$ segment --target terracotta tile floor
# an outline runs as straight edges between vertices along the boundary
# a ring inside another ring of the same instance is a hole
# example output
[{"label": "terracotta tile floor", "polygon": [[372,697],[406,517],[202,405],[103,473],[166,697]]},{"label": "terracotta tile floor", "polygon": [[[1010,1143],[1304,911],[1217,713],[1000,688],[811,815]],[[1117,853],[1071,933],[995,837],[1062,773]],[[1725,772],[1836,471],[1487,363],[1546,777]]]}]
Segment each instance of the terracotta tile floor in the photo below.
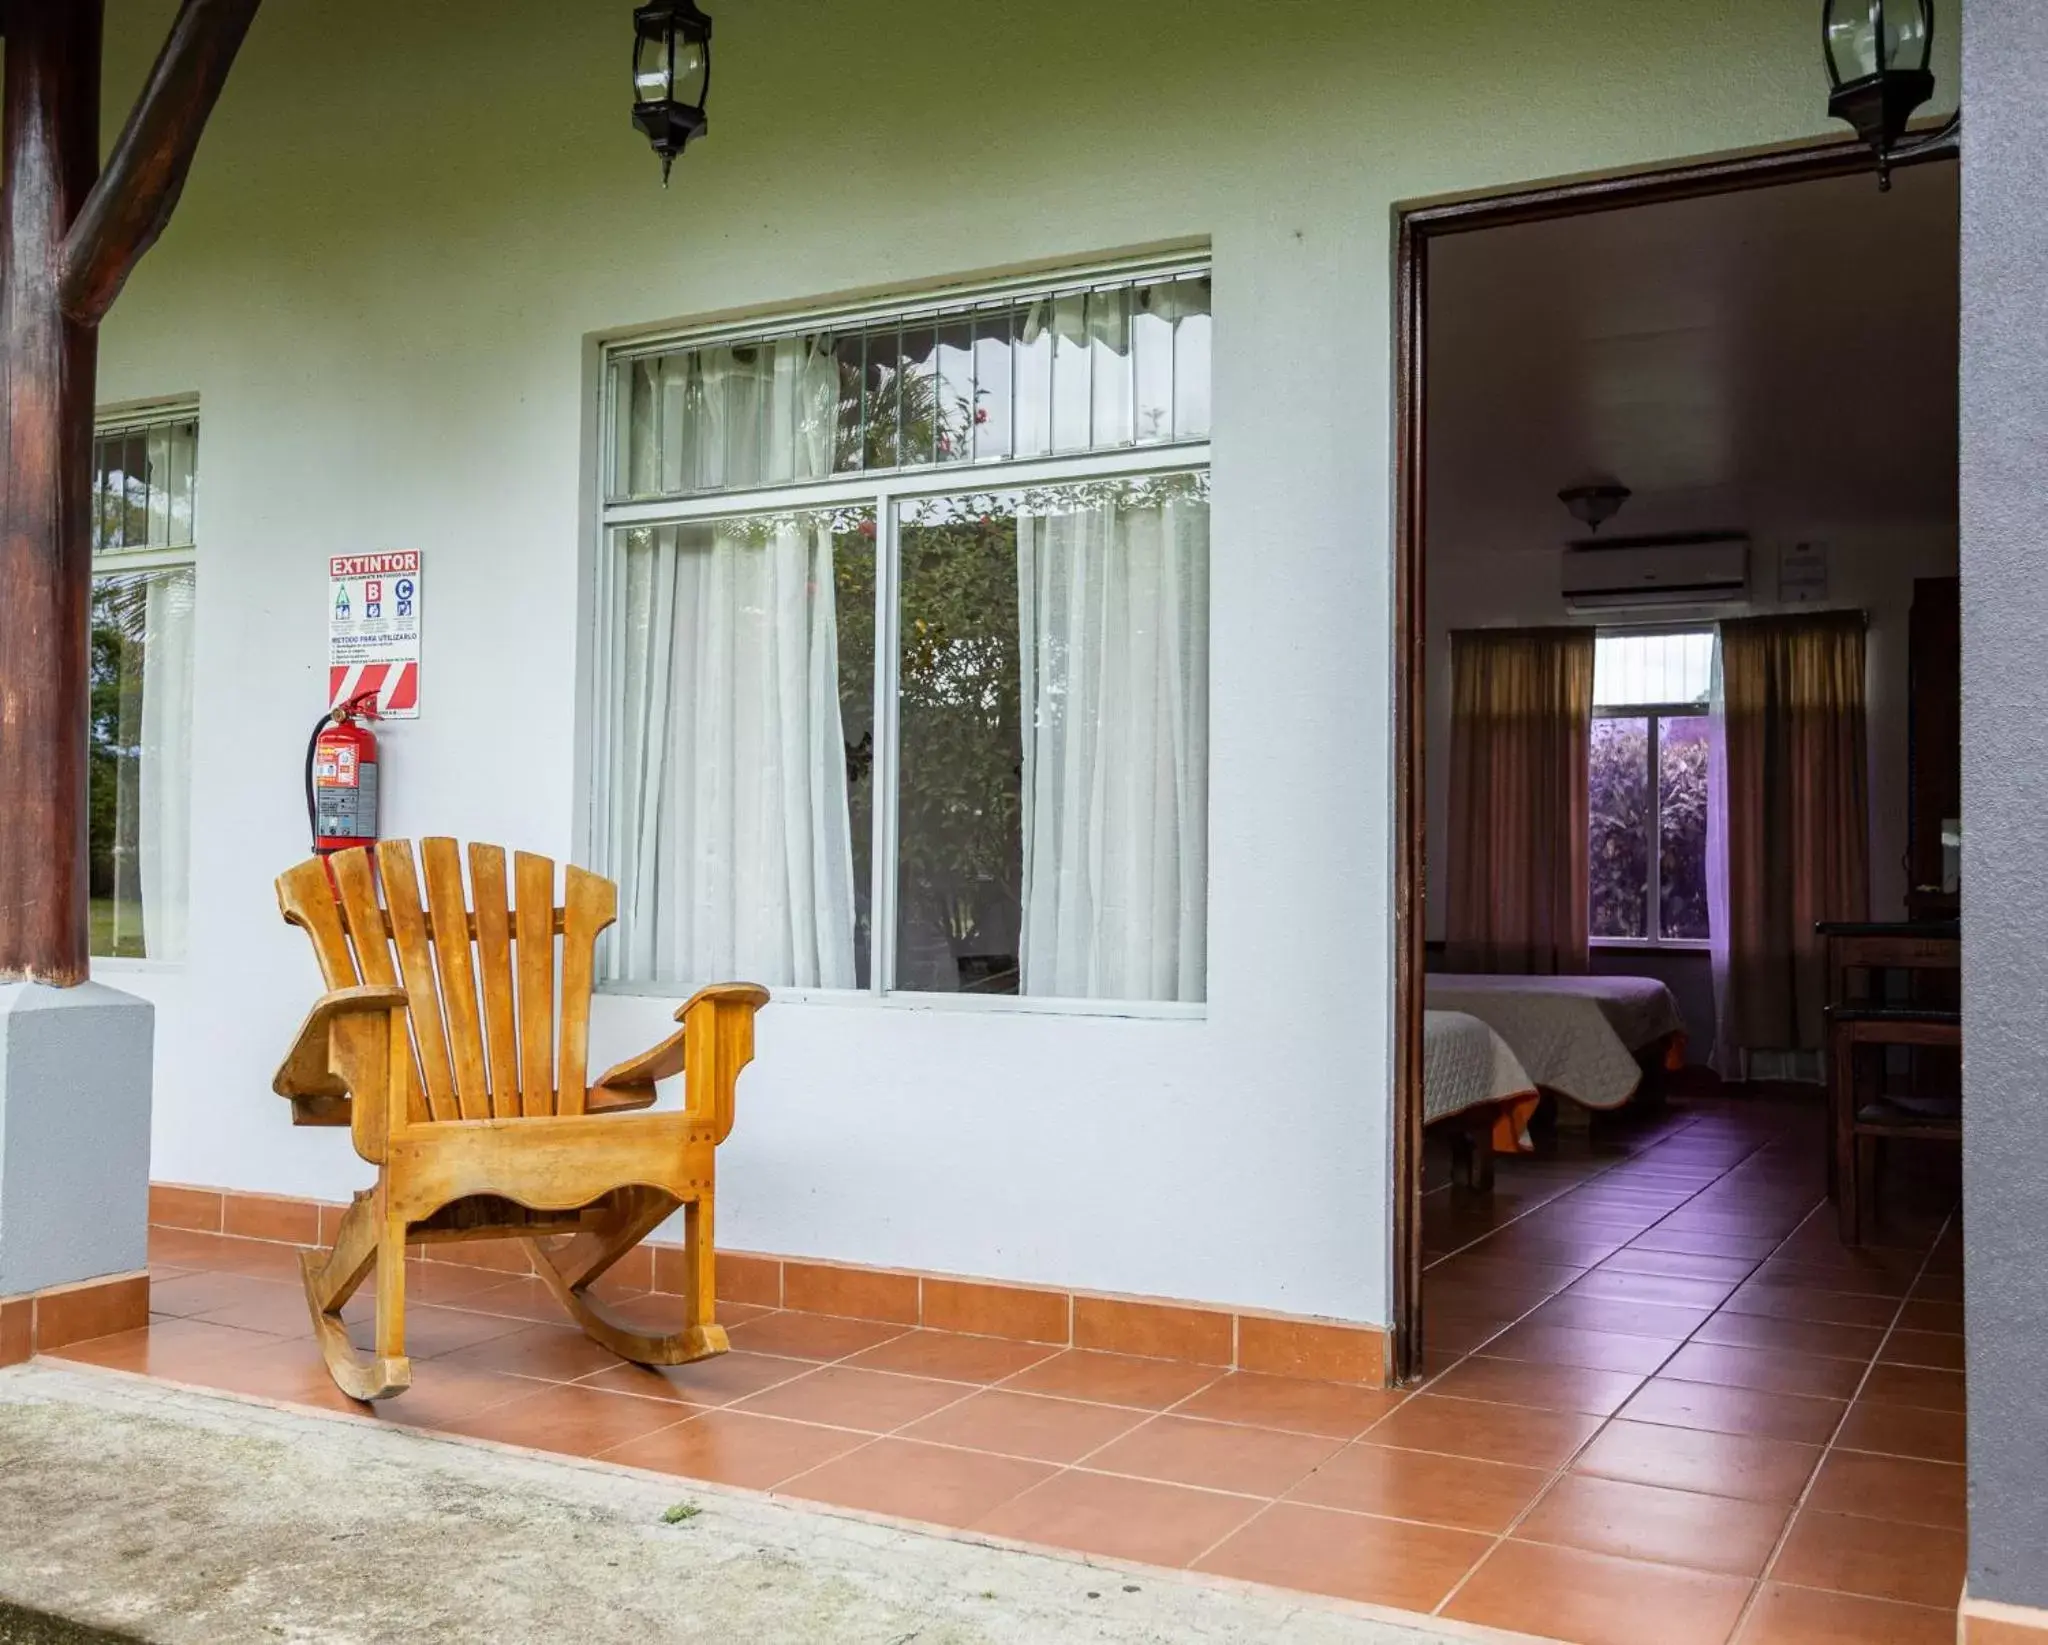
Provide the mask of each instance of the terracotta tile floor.
[{"label": "terracotta tile floor", "polygon": [[[581,1456],[1066,1549],[1292,1587],[1588,1645],[1809,1645],[1847,1639],[1903,1645],[1951,1641],[1964,1561],[1960,1263],[1951,1166],[1894,1181],[1880,1243],[1844,1250],[1822,1196],[1819,1116],[1810,1104],[1752,1097],[1674,1104],[1622,1131],[1502,1164],[1490,1198],[1434,1191],[1425,1198],[1431,1380],[1405,1395],[728,1305],[731,1354],[666,1373],[625,1366],[569,1328],[533,1281],[443,1264],[413,1266],[414,1388],[372,1412],[334,1391],[311,1345],[290,1247],[169,1230],[156,1234],[153,1325],[63,1351],[75,1361],[382,1421]],[[651,1317],[673,1301],[648,1295],[624,1304]]]}]

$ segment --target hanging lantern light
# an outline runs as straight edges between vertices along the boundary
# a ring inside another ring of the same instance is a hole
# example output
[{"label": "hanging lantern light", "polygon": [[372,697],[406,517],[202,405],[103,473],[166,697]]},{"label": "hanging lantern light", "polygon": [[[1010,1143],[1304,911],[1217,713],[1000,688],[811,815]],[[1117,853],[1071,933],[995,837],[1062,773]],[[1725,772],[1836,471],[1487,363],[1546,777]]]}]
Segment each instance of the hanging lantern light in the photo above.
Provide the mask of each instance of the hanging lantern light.
[{"label": "hanging lantern light", "polygon": [[662,160],[664,188],[674,161],[690,140],[704,133],[710,76],[712,19],[689,0],[654,0],[635,9],[634,98],[633,122]]},{"label": "hanging lantern light", "polygon": [[1890,167],[1912,114],[1933,95],[1935,81],[1929,65],[1934,29],[1933,0],[1824,0],[1823,40],[1831,87],[1829,114],[1850,124],[1878,158],[1880,189],[1888,189]]}]

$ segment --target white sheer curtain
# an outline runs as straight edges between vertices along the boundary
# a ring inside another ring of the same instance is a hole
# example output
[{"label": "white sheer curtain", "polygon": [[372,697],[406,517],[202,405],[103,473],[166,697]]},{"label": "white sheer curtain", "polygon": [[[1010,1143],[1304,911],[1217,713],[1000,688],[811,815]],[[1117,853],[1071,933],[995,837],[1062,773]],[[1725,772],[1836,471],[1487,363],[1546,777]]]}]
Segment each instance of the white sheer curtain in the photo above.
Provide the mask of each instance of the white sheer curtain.
[{"label": "white sheer curtain", "polygon": [[[623,532],[623,654],[620,660],[610,868],[620,883],[621,911],[613,974],[691,985],[733,976],[788,986],[842,988],[855,986],[853,861],[841,714],[831,529],[824,517],[791,513]],[[819,478],[830,471],[839,379],[828,345],[793,339],[750,349],[699,349],[658,382],[662,415],[636,420],[633,464],[652,463],[694,485]]]},{"label": "white sheer curtain", "polygon": [[1018,520],[1018,568],[1023,760],[1022,992],[1038,996],[1200,1001],[1206,990],[1208,508],[1196,495],[1168,496],[1144,506],[1123,500]]},{"label": "white sheer curtain", "polygon": [[1713,1070],[1726,1080],[1743,1079],[1742,1055],[1729,1034],[1730,925],[1728,856],[1726,704],[1718,633],[1714,641],[1710,688],[1707,809],[1707,884],[1711,971],[1715,1012],[1714,1035],[1709,1061]]},{"label": "white sheer curtain", "polygon": [[151,960],[178,960],[186,950],[189,896],[191,726],[193,705],[193,572],[184,570],[148,575],[144,582],[140,714],[135,736],[137,805],[117,805],[118,817],[134,817],[134,840],[117,843],[132,850],[136,861],[145,955]]}]

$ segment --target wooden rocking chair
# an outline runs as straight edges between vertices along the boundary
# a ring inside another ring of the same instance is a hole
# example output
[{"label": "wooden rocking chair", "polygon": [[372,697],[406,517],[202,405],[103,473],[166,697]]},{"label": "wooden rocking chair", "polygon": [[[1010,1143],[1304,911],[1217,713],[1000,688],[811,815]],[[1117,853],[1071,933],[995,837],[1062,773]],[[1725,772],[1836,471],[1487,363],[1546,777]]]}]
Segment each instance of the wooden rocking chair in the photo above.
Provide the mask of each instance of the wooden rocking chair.
[{"label": "wooden rocking chair", "polygon": [[[411,1384],[404,1334],[405,1257],[409,1243],[515,1237],[524,1239],[539,1276],[591,1338],[629,1361],[672,1366],[723,1352],[729,1344],[714,1315],[714,1152],[733,1127],[735,1079],[751,1059],[753,1020],[768,991],[745,983],[705,988],[675,1013],[681,1029],[659,1046],[586,1082],[595,939],[616,917],[615,886],[571,865],[560,906],[555,905],[556,864],[538,855],[515,854],[509,902],[504,849],[476,843],[467,848],[474,907],[466,903],[459,847],[449,838],[421,843],[424,905],[410,841],[363,848],[301,863],[276,881],[283,916],[309,933],[329,992],[312,1009],[274,1083],[299,1124],[350,1126],[356,1151],[379,1172],[344,1215],[332,1251],[303,1253],[304,1282],[317,1339],[337,1386],[361,1401],[395,1396]],[[589,1287],[679,1207],[686,1213],[682,1329],[652,1336],[608,1312]],[[374,1351],[366,1355],[351,1344],[340,1310],[375,1271]],[[687,1100],[682,1110],[631,1114],[654,1103],[656,1081],[683,1073]]]}]

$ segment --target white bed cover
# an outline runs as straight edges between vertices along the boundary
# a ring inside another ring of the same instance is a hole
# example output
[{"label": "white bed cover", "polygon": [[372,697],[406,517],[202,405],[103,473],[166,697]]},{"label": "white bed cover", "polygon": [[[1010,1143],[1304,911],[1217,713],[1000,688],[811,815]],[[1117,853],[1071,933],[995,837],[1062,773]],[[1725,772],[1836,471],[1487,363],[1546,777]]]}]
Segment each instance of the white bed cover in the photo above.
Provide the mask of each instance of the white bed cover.
[{"label": "white bed cover", "polygon": [[1634,1052],[1684,1028],[1675,1000],[1667,986],[1653,978],[1604,976],[1519,976],[1440,974],[1426,978],[1426,1006],[1431,1009],[1475,1015],[1507,1043],[1534,1082],[1593,1108],[1616,1108],[1636,1092],[1642,1073]]},{"label": "white bed cover", "polygon": [[1477,1017],[1456,1011],[1426,1010],[1423,1067],[1426,1124],[1482,1105],[1535,1094],[1535,1083],[1505,1041]]}]

